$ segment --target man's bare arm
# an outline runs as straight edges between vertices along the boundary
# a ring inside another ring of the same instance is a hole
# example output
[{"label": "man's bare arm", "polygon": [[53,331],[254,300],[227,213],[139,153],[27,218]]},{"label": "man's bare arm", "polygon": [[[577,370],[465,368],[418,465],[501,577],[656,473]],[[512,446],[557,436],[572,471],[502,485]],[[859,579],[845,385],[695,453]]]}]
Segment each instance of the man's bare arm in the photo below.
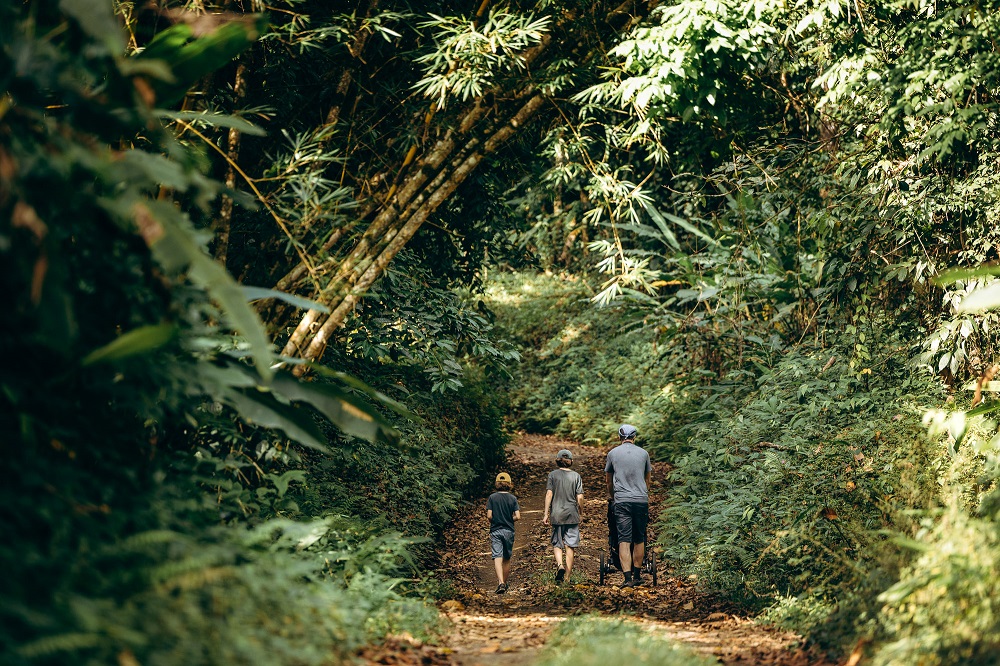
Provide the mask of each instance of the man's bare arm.
[{"label": "man's bare arm", "polygon": [[521,519],[521,515],[519,510],[514,512],[513,517],[514,521],[518,521]]},{"label": "man's bare arm", "polygon": [[614,492],[613,478],[614,478],[613,472],[606,472],[606,486],[609,499],[613,498]]},{"label": "man's bare arm", "polygon": [[544,504],[543,523],[547,525],[549,524],[549,517],[551,504],[553,497],[553,489],[547,489],[545,496]]}]

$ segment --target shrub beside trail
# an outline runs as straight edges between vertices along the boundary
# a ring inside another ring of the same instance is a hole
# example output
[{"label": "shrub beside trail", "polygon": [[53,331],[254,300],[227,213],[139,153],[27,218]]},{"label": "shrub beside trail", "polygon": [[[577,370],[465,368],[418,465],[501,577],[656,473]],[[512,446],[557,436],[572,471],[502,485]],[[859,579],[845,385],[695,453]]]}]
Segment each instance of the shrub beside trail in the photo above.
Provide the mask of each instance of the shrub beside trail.
[{"label": "shrub beside trail", "polygon": [[619,422],[633,422],[653,456],[673,464],[668,503],[657,529],[667,562],[675,571],[764,613],[762,619],[802,633],[834,654],[847,652],[861,636],[883,640],[892,629],[881,620],[887,596],[880,596],[916,565],[913,550],[899,545],[922,537],[922,525],[941,503],[940,489],[948,466],[946,449],[929,437],[922,420],[927,410],[946,401],[944,388],[935,377],[910,365],[910,350],[915,348],[900,329],[885,322],[865,328],[863,355],[858,355],[857,332],[850,329],[786,346],[778,340],[747,342],[743,365],[710,372],[680,344],[644,321],[642,309],[625,304],[595,309],[585,279],[549,275],[510,275],[496,279],[489,294],[498,315],[498,326],[525,345],[525,362],[516,372],[512,396],[519,425],[592,441],[607,441]]}]

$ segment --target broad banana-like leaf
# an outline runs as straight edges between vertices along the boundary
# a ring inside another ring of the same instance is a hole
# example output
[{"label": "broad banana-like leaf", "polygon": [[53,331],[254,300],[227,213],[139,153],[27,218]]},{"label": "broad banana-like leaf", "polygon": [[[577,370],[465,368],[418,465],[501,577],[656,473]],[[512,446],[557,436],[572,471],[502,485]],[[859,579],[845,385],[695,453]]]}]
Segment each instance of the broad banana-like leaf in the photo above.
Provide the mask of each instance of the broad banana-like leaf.
[{"label": "broad banana-like leaf", "polygon": [[205,111],[172,111],[160,109],[155,109],[154,114],[161,119],[187,122],[193,125],[199,125],[238,130],[244,134],[256,136],[266,136],[266,132],[261,128],[239,116],[230,115]]},{"label": "broad banana-like leaf", "polygon": [[252,389],[244,391],[233,389],[225,392],[222,397],[222,401],[234,408],[247,422],[256,425],[281,430],[289,437],[308,447],[324,452],[328,452],[325,436],[317,425],[311,412],[298,406],[283,404],[267,392]]},{"label": "broad banana-like leaf", "polygon": [[[313,448],[325,448],[325,444],[317,445],[317,440],[325,441],[325,437],[310,418],[304,425],[302,419],[312,416],[313,412],[300,409],[299,404],[305,403],[347,434],[371,441],[383,440],[393,442],[398,439],[398,434],[392,427],[372,406],[345,388],[334,384],[302,381],[290,373],[279,371],[269,383],[262,383],[252,369],[227,354],[214,363],[200,363],[195,379],[200,380],[197,390],[209,395],[223,395],[230,399],[219,398],[253,423],[283,430],[288,436]],[[287,428],[279,424],[282,419],[289,419],[293,422]],[[363,386],[359,380],[337,373]],[[306,434],[293,430],[296,425]],[[251,398],[256,404],[247,404]]]},{"label": "broad banana-like leaf", "polygon": [[262,15],[226,15],[211,29],[203,34],[204,30],[195,31],[196,26],[191,23],[180,23],[165,30],[155,36],[142,52],[134,57],[138,60],[160,60],[168,65],[171,75],[170,80],[160,78],[149,80],[158,106],[168,106],[179,102],[195,82],[225,65],[257,39],[267,26],[267,19]]},{"label": "broad banana-like leaf", "polygon": [[60,0],[60,9],[75,20],[88,35],[104,45],[111,53],[119,54],[125,49],[125,41],[122,27],[115,15],[113,2],[103,0]]},{"label": "broad banana-like leaf", "polygon": [[1000,275],[1000,265],[989,264],[977,266],[972,268],[957,268],[944,271],[939,275],[933,279],[934,283],[940,286],[944,286],[962,280],[976,279],[976,278]]},{"label": "broad banana-like leaf", "polygon": [[273,373],[271,369],[273,354],[265,329],[258,315],[246,301],[241,287],[228,273],[223,266],[210,257],[195,240],[194,231],[185,228],[179,211],[167,202],[148,201],[136,209],[136,217],[140,230],[156,260],[169,272],[186,271],[191,280],[205,289],[218,306],[227,323],[247,341],[258,372],[265,381],[269,380]]},{"label": "broad banana-like leaf", "polygon": [[320,375],[334,380],[367,396],[371,399],[401,416],[410,420],[416,421],[421,420],[419,416],[408,409],[405,405],[368,385],[361,380],[345,373],[314,362],[292,357],[280,356],[281,362],[291,365],[305,365]]}]

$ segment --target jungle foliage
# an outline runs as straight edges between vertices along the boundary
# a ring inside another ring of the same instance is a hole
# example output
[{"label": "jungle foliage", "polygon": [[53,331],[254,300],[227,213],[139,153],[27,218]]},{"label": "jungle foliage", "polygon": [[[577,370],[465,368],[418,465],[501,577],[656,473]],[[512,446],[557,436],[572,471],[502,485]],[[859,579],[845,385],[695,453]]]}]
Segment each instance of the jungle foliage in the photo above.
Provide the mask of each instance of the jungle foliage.
[{"label": "jungle foliage", "polygon": [[508,394],[517,425],[602,443],[620,421],[634,422],[653,451],[674,466],[668,511],[657,529],[670,563],[837,653],[863,642],[877,663],[987,663],[994,648],[997,514],[996,362],[998,93],[996,5],[898,0],[872,5],[854,2],[528,0],[436,3],[434,11],[405,0],[277,1],[261,16],[252,2],[135,4],[65,0],[0,5],[0,283],[10,297],[0,334],[7,360],[0,372],[0,431],[11,483],[1,491],[0,651],[13,663],[224,663],[245,661],[262,645],[278,664],[338,661],[392,631],[433,632],[434,616],[411,579],[434,555],[427,541],[503,459]]},{"label": "jungle foliage", "polygon": [[[878,663],[990,663],[993,587],[959,582],[990,580],[995,498],[995,403],[988,398],[995,369],[995,178],[997,117],[992,12],[953,3],[745,3],[665,2],[609,51],[610,64],[563,108],[570,123],[552,127],[543,140],[544,157],[514,203],[534,222],[526,238],[549,267],[589,272],[589,281],[555,276],[508,279],[497,286],[492,301],[509,333],[524,342],[540,370],[524,367],[515,396],[520,422],[603,442],[619,421],[637,422],[648,446],[674,465],[670,503],[659,529],[668,560],[713,588],[771,607],[765,618],[796,628],[834,652],[847,652],[861,640]],[[587,238],[591,261],[563,261],[560,246],[574,234]],[[545,317],[543,309],[559,301],[573,304],[565,321]],[[586,311],[586,299],[604,307]]]},{"label": "jungle foliage", "polygon": [[[0,493],[0,520],[6,536],[0,560],[7,573],[0,587],[0,661],[13,664],[110,663],[256,663],[322,664],[349,660],[357,649],[394,633],[433,634],[438,616],[417,585],[418,572],[433,553],[425,546],[462,497],[499,463],[506,440],[497,396],[485,389],[486,372],[498,372],[517,355],[492,335],[490,319],[447,287],[480,266],[457,261],[434,272],[416,260],[408,279],[383,282],[381,300],[369,299],[329,365],[311,365],[309,382],[294,376],[301,359],[280,358],[270,342],[261,301],[297,308],[323,307],[300,297],[235,280],[212,255],[212,231],[228,200],[252,210],[272,206],[235,190],[214,175],[212,133],[260,136],[263,130],[241,117],[177,106],[193,86],[211,84],[213,73],[252,46],[275,37],[266,17],[115,6],[110,3],[38,2],[0,7],[0,135],[1,285],[12,298],[0,334],[9,361],[0,372],[0,437],[11,482]],[[415,298],[435,311],[415,311]]]}]

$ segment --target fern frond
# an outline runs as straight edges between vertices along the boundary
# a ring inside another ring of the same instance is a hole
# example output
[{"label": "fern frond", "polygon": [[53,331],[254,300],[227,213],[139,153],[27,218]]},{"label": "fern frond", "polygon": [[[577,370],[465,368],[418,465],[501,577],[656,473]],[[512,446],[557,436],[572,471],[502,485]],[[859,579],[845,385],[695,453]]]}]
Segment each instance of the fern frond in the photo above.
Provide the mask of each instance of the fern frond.
[{"label": "fern frond", "polygon": [[100,634],[92,633],[67,633],[42,638],[24,645],[18,649],[18,653],[23,657],[30,659],[50,656],[63,652],[73,652],[96,647],[103,638]]}]

